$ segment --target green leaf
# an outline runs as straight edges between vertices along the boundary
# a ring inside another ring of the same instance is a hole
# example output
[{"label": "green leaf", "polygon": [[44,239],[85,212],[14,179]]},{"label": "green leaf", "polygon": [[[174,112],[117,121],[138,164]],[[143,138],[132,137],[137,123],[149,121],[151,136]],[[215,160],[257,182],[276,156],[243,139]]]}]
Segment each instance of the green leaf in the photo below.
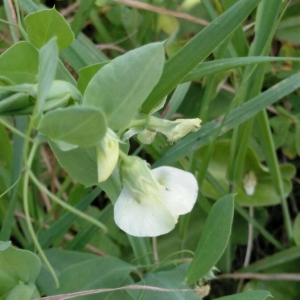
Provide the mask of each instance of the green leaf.
[{"label": "green leaf", "polygon": [[207,274],[217,262],[223,253],[228,243],[231,232],[231,228],[233,220],[234,206],[234,194],[229,194],[218,200],[218,201],[213,205],[206,222],[197,247],[196,249],[194,258],[189,267],[186,279],[186,283],[191,284]]},{"label": "green leaf", "polygon": [[[56,289],[54,285],[50,282],[46,283],[41,282],[42,280],[47,278],[47,271],[43,270],[39,279],[42,284],[42,290],[45,290],[49,296],[49,294],[61,294],[94,289],[118,287],[124,285],[124,280],[128,279],[131,272],[136,270],[135,267],[114,257],[104,256],[106,257],[99,257],[91,254],[72,251],[68,251],[56,249],[52,249],[45,252],[51,264],[58,275],[60,284],[60,288]],[[107,299],[107,293],[102,293],[92,296],[79,297],[83,300],[88,299]],[[114,299],[114,293],[112,292],[111,298]]]},{"label": "green leaf", "polygon": [[247,16],[256,6],[261,0],[240,0],[223,14],[212,22],[192,39],[174,56],[166,62],[162,77],[143,105],[141,112],[148,113],[167,95],[182,81],[184,77],[204,59],[219,45],[232,33]]},{"label": "green leaf", "polygon": [[196,67],[190,71],[187,75],[181,82],[186,82],[195,80],[199,80],[205,76],[212,75],[221,72],[227,71],[231,69],[255,64],[259,64],[268,62],[285,61],[300,61],[300,58],[290,57],[262,57],[257,56],[253,57],[240,57],[236,58],[222,59],[206,62],[201,63]]},{"label": "green leaf", "polygon": [[[294,91],[300,87],[300,74],[298,73],[289,77],[257,96],[253,98],[246,103],[232,110],[228,115],[223,125],[220,135],[224,134],[238,125],[244,122],[252,117],[260,111],[270,105],[279,100],[283,97]],[[198,132],[189,134],[189,135],[174,144],[174,146],[169,149],[153,166],[165,165],[169,164],[190,153],[197,150],[202,146],[208,144],[213,138],[215,133],[219,125],[219,120],[214,120],[203,125]]]},{"label": "green leaf", "polygon": [[31,300],[34,292],[36,289],[35,285],[31,284],[28,285],[23,283],[24,282],[19,282],[19,284],[17,285],[6,295],[5,300],[14,300],[18,299],[27,300]]},{"label": "green leaf", "polygon": [[[69,230],[77,216],[71,212],[67,212],[62,216],[55,222],[51,226],[48,230],[44,232],[39,235],[39,242],[42,248],[47,248],[52,244],[62,240],[63,235]],[[77,209],[82,211],[86,210],[89,205],[95,200],[102,190],[98,187],[91,192],[86,196],[83,199],[81,194],[79,195],[82,199],[80,199],[79,203],[73,206]],[[68,201],[73,202],[72,199],[77,198],[72,191],[69,195]]]},{"label": "green leaf", "polygon": [[[31,289],[32,286],[34,286],[35,281],[40,271],[41,264],[39,258],[34,254],[28,251],[15,248],[15,247],[10,246],[1,252],[0,250],[0,283],[1,281],[0,290],[0,298],[4,296],[21,283],[28,286]],[[1,244],[4,242],[0,242],[0,246]]]},{"label": "green leaf", "polygon": [[[149,286],[167,289],[173,290],[178,290],[174,292],[166,291],[130,291],[130,294],[135,295],[134,299],[140,299],[139,296],[143,293],[142,300],[151,300],[155,299],[164,300],[201,300],[191,288],[189,292],[189,288],[184,282],[184,276],[187,270],[188,264],[183,264],[179,266],[170,270],[157,272],[158,273],[147,273],[144,278],[139,284]],[[181,289],[186,290],[183,292],[177,291]]]},{"label": "green leaf", "polygon": [[263,300],[269,298],[267,297],[271,297],[273,298],[271,294],[267,291],[259,290],[255,291],[253,291],[244,293],[240,293],[236,295],[234,295],[218,298],[215,300]]},{"label": "green leaf", "polygon": [[11,241],[7,241],[5,242],[1,242],[0,245],[0,251],[4,251],[5,250],[10,246],[11,246]]},{"label": "green leaf", "polygon": [[53,142],[49,142],[51,148],[55,155],[59,163],[73,179],[74,179],[86,186],[92,186],[98,184],[97,161],[96,156],[96,152],[94,147],[89,148],[85,148],[79,147],[75,149],[68,151],[64,151],[60,150],[58,146]]},{"label": "green leaf", "polygon": [[[134,271],[135,267],[124,262],[116,258],[107,256],[105,257],[100,257],[89,261],[83,262],[78,263],[68,267],[61,272],[59,279],[61,284],[61,288],[56,292],[63,293],[80,291],[89,289],[100,288],[118,287],[118,286],[122,285],[123,281],[129,276],[130,272]],[[98,294],[94,299],[104,299],[108,296],[104,294]],[[80,283],[78,280],[78,274],[85,274],[81,278]],[[99,272],[99,270],[105,270],[105,272]]]},{"label": "green leaf", "polygon": [[276,38],[282,41],[290,43],[294,45],[299,45],[300,43],[300,37],[299,39],[300,28],[299,30],[300,19],[298,15],[282,20],[279,24],[275,34]]},{"label": "green leaf", "polygon": [[58,109],[47,113],[42,119],[39,130],[52,140],[57,140],[83,147],[90,147],[97,144],[104,136],[106,132],[106,121],[101,111],[91,107],[67,107],[69,108]]},{"label": "green leaf", "polygon": [[37,89],[37,95],[38,103],[37,114],[42,112],[47,96],[50,90],[55,77],[58,61],[58,51],[56,42],[56,38],[52,38],[40,49],[39,56],[38,82]]},{"label": "green leaf", "polygon": [[294,138],[297,154],[300,155],[300,138],[299,140],[300,132],[300,121],[297,121],[295,127],[295,138]]},{"label": "green leaf", "polygon": [[162,72],[164,60],[164,48],[162,43],[153,43],[133,50],[115,59],[105,66],[92,78],[85,91],[83,99],[83,104],[87,106],[92,106],[104,111],[108,119],[108,124],[111,129],[119,129],[125,127],[132,119],[137,112],[144,101],[158,81]]},{"label": "green leaf", "polygon": [[11,80],[16,84],[31,83],[36,83],[37,79],[39,60],[38,51],[28,42],[18,42],[5,51],[0,57],[0,72],[1,76],[5,76]]},{"label": "green leaf", "polygon": [[57,37],[57,44],[60,51],[68,46],[72,43],[74,39],[74,35],[69,25],[63,17],[53,8],[51,9],[41,10],[37,12],[32,13],[25,17],[24,21],[26,26],[26,30],[29,38],[33,45],[34,45],[38,48],[40,48],[48,42],[52,37]]},{"label": "green leaf", "polygon": [[77,9],[71,25],[71,27],[76,36],[83,29],[86,22],[90,14],[90,12],[94,6],[94,4],[95,0],[85,0],[85,1],[81,3],[78,9]]},{"label": "green leaf", "polygon": [[296,246],[289,248],[276,253],[270,256],[268,256],[263,259],[257,261],[246,267],[239,270],[239,272],[243,273],[248,272],[254,272],[252,273],[264,271],[270,268],[271,268],[294,261],[300,259],[300,247],[294,247]]},{"label": "green leaf", "polygon": [[295,219],[293,227],[293,237],[294,241],[297,246],[300,246],[300,214],[299,212]]},{"label": "green leaf", "polygon": [[99,63],[83,68],[79,70],[79,76],[78,80],[77,85],[78,90],[83,94],[84,94],[85,90],[88,85],[88,84],[95,74],[104,66],[108,63],[110,62],[108,61]]},{"label": "green leaf", "polygon": [[[75,265],[79,262],[83,262],[95,259],[98,257],[94,254],[74,251],[68,251],[60,249],[54,248],[45,250],[45,253],[50,263],[58,275],[65,269],[69,266]],[[48,270],[43,265],[41,271],[37,279],[37,284],[41,293],[48,295],[55,293],[56,289],[55,283],[53,279],[50,275]]]}]

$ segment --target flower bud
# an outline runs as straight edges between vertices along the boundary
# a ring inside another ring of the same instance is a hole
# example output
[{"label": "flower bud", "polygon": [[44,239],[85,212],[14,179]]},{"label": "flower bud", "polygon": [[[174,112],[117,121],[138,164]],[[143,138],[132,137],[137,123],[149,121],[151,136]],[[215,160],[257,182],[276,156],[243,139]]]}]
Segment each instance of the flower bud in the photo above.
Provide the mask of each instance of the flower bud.
[{"label": "flower bud", "polygon": [[163,134],[167,137],[169,142],[174,142],[182,138],[191,132],[196,132],[200,127],[201,120],[199,118],[191,119],[178,119],[174,121],[172,121],[161,119],[154,117],[150,117],[147,125],[147,129],[151,131],[155,131],[159,132]]},{"label": "flower bud", "polygon": [[119,153],[119,141],[117,137],[113,131],[109,129],[108,128],[106,135],[100,143],[95,147],[96,149],[97,162],[98,178],[98,182],[102,182],[108,179],[109,175],[110,176],[114,169],[118,161]]},{"label": "flower bud", "polygon": [[243,186],[247,195],[250,196],[252,196],[255,192],[255,188],[257,184],[257,179],[254,172],[252,171],[251,171],[245,175],[243,179]]},{"label": "flower bud", "polygon": [[124,186],[130,190],[132,194],[138,198],[141,195],[153,194],[153,191],[155,194],[156,187],[156,183],[154,178],[148,165],[145,161],[140,158],[136,156],[127,156],[122,158],[120,169],[121,176],[122,180]]}]

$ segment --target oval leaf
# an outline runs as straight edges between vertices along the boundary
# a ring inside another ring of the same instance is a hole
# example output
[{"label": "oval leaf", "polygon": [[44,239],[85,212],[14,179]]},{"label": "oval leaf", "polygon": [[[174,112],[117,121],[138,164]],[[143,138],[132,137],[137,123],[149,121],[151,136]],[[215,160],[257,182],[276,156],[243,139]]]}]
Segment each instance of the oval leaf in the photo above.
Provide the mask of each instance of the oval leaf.
[{"label": "oval leaf", "polygon": [[86,186],[98,185],[97,165],[97,161],[96,156],[95,147],[87,148],[78,147],[78,148],[68,151],[63,151],[57,146],[55,142],[50,141],[49,144],[57,159],[59,163],[66,171],[70,176],[77,181]]},{"label": "oval leaf", "polygon": [[57,44],[60,51],[68,46],[72,43],[74,39],[74,35],[69,25],[63,17],[53,8],[51,9],[41,10],[37,12],[29,14],[24,20],[26,26],[26,30],[29,38],[32,43],[38,48],[39,48],[46,44],[52,37],[57,37]]},{"label": "oval leaf", "polygon": [[1,76],[9,78],[12,81],[17,84],[28,83],[36,83],[37,79],[39,60],[39,55],[37,50],[30,43],[26,42],[18,42],[3,53],[0,57],[0,72]]},{"label": "oval leaf", "polygon": [[104,137],[107,128],[105,118],[101,111],[94,108],[82,107],[69,107],[67,108],[54,110],[46,114],[43,118],[40,125],[39,130],[52,140],[57,140],[83,147],[90,147],[96,144]]},{"label": "oval leaf", "polygon": [[160,78],[163,69],[164,61],[164,48],[162,43],[153,43],[131,51],[113,60],[98,71],[89,83],[84,93],[83,104],[87,106],[92,106],[104,111],[108,119],[109,128],[118,129],[125,127],[130,122]]},{"label": "oval leaf", "polygon": [[[40,271],[41,264],[38,256],[28,251],[15,248],[15,247],[10,246],[1,252],[0,250],[0,282],[5,284],[0,284],[0,298],[1,298],[17,286],[22,282],[26,284],[26,286],[34,286],[35,280],[38,275]],[[0,246],[2,243],[0,241]]]},{"label": "oval leaf", "polygon": [[233,220],[234,206],[234,194],[228,194],[219,200],[213,205],[206,222],[197,247],[194,258],[189,267],[186,279],[187,284],[193,283],[208,273],[217,262],[223,253],[229,240]]}]

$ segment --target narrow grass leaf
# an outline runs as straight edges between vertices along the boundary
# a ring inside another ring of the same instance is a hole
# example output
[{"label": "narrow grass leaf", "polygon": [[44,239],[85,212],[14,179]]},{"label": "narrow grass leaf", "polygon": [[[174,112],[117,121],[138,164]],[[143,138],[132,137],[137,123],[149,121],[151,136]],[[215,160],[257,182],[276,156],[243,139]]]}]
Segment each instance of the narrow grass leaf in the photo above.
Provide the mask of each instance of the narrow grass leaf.
[{"label": "narrow grass leaf", "polygon": [[177,54],[167,61],[161,78],[155,89],[151,93],[145,102],[142,107],[142,112],[148,113],[167,95],[182,81],[184,77],[204,59],[219,45],[230,35],[257,5],[261,0],[240,0],[223,14],[212,22],[185,45]]},{"label": "narrow grass leaf", "polygon": [[286,249],[260,260],[246,267],[239,270],[238,272],[244,273],[247,272],[260,272],[286,263],[298,260],[300,257],[300,247],[292,247],[287,249]]},{"label": "narrow grass leaf", "polygon": [[[300,74],[298,73],[289,77],[257,96],[250,100],[246,103],[236,108],[229,113],[223,124],[220,135],[224,134],[238,125],[244,122],[252,117],[263,109],[272,104],[294,91],[300,87]],[[198,132],[189,134],[189,135],[178,142],[165,153],[154,165],[155,167],[172,163],[179,159],[196,150],[202,146],[207,144],[212,140],[219,125],[219,120],[214,120],[205,124],[204,124]]]},{"label": "narrow grass leaf", "polygon": [[[71,225],[77,217],[77,216],[72,213],[72,212],[68,212],[65,214],[50,227],[46,232],[42,233],[39,237],[39,242],[41,246],[41,247],[46,248],[50,246],[55,241],[58,236],[60,237],[60,236],[68,231]],[[95,200],[96,197],[100,194],[101,190],[100,188],[96,188],[88,195],[81,200],[75,207],[77,209],[82,211],[86,209],[91,202]]]},{"label": "narrow grass leaf", "polygon": [[204,76],[213,75],[217,73],[226,71],[235,68],[240,67],[269,62],[273,62],[300,61],[300,58],[290,57],[264,57],[255,56],[251,57],[244,57],[224,59],[217,60],[206,62],[201,63],[190,72],[188,74],[182,81],[183,82],[198,80],[204,77]]}]

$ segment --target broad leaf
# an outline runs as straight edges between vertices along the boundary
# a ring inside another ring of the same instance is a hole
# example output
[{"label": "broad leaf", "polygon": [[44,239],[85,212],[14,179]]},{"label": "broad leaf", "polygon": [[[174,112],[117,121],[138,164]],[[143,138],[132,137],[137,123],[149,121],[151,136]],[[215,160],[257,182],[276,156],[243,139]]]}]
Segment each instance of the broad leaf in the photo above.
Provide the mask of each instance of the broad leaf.
[{"label": "broad leaf", "polygon": [[198,280],[207,274],[213,267],[216,264],[226,248],[231,232],[231,228],[233,220],[234,204],[233,195],[229,194],[218,200],[213,206],[207,219],[196,250],[194,258],[189,267],[186,279],[186,282],[189,284]]},{"label": "broad leaf", "polygon": [[52,37],[57,37],[57,44],[60,51],[68,46],[72,43],[74,39],[74,35],[70,27],[64,18],[53,8],[51,9],[42,10],[32,13],[25,17],[24,21],[26,26],[26,30],[29,38],[32,43],[38,48],[40,48],[48,42]]},{"label": "broad leaf", "polygon": [[[179,266],[170,270],[157,272],[158,273],[149,273],[145,275],[143,282],[140,282],[139,284],[153,287],[162,288],[168,290],[177,290],[173,292],[171,291],[154,291],[156,290],[148,291],[149,290],[143,291],[144,290],[136,291],[130,291],[130,293],[136,297],[133,299],[140,299],[139,297],[143,293],[143,297],[140,298],[144,300],[151,300],[155,299],[164,300],[200,300],[201,298],[191,289],[190,289],[188,285],[184,284],[184,277],[186,273],[188,265],[187,264],[183,264]],[[182,289],[183,291],[179,291]]]},{"label": "broad leaf", "polygon": [[133,50],[115,59],[106,65],[92,78],[85,91],[83,100],[83,104],[87,106],[92,106],[104,111],[108,119],[108,124],[111,129],[119,129],[125,127],[132,119],[139,109],[142,104],[158,81],[162,72],[164,61],[164,48],[162,43],[153,43]]},{"label": "broad leaf", "polygon": [[49,143],[51,148],[55,155],[59,163],[73,179],[74,179],[86,186],[90,186],[98,184],[97,163],[95,147],[85,148],[81,147],[68,151],[62,151],[55,143],[50,141]]},{"label": "broad leaf", "polygon": [[38,52],[30,43],[26,42],[18,42],[5,51],[0,57],[0,75],[8,78],[16,84],[29,83],[36,83],[37,79],[39,61],[39,57]]},{"label": "broad leaf", "polygon": [[[135,267],[117,258],[107,256],[103,257],[98,257],[92,254],[54,249],[46,252],[47,257],[58,275],[60,283],[59,289],[55,289],[52,281],[44,282],[42,281],[47,279],[47,271],[43,270],[39,279],[39,285],[41,285],[41,289],[46,292],[47,295],[69,293],[93,289],[112,288],[127,285],[125,283],[130,277],[130,273],[136,270]],[[80,299],[107,299],[108,295],[107,293],[100,293],[95,295],[80,297]],[[114,299],[114,293],[112,292],[111,298]]]},{"label": "broad leaf", "polygon": [[57,140],[83,147],[90,147],[97,144],[104,136],[106,132],[106,123],[105,118],[101,111],[91,107],[80,107],[70,107],[62,109],[57,109],[46,114],[43,118],[40,125],[39,130],[52,140]]},{"label": "broad leaf", "polygon": [[[35,281],[40,271],[40,261],[38,257],[33,253],[28,251],[15,248],[15,247],[10,246],[1,252],[0,250],[0,299],[6,299],[4,295],[8,296],[10,292],[13,294],[18,294],[20,290],[26,291],[31,296],[35,289]],[[11,290],[16,289],[15,292]],[[31,299],[27,297],[24,299]]]}]

